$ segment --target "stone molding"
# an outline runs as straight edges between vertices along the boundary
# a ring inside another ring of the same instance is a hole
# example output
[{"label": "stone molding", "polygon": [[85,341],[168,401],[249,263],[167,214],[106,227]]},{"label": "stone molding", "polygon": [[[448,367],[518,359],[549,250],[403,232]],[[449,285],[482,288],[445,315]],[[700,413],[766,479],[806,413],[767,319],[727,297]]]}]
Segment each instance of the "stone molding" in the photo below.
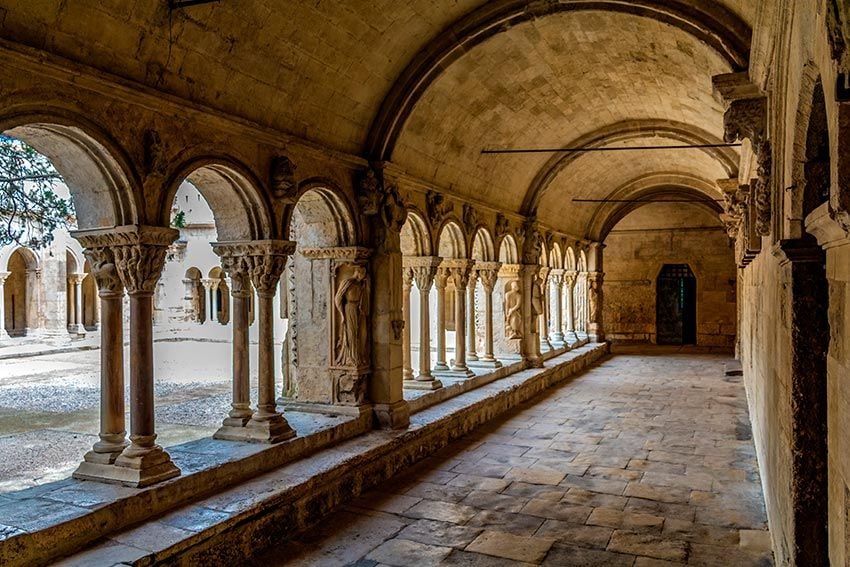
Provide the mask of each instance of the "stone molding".
[{"label": "stone molding", "polygon": [[427,268],[436,268],[443,262],[443,258],[436,256],[404,256],[402,259],[402,265],[405,267],[416,268],[420,267]]},{"label": "stone molding", "polygon": [[328,259],[335,259],[355,261],[356,260],[366,260],[371,256],[372,250],[367,247],[319,247],[301,248],[297,251],[304,257],[311,260]]},{"label": "stone molding", "polygon": [[826,249],[850,244],[850,235],[845,231],[843,226],[833,217],[828,203],[824,203],[817,208],[805,218],[805,223],[806,231],[814,236],[821,248]]}]

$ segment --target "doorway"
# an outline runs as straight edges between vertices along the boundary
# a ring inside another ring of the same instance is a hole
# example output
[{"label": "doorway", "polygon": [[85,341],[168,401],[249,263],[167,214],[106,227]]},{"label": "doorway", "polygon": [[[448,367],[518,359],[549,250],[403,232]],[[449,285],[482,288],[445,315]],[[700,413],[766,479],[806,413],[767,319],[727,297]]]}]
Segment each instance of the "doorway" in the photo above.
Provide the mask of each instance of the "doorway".
[{"label": "doorway", "polygon": [[656,316],[657,344],[675,345],[696,344],[696,279],[688,264],[665,264],[662,269],[657,279]]}]

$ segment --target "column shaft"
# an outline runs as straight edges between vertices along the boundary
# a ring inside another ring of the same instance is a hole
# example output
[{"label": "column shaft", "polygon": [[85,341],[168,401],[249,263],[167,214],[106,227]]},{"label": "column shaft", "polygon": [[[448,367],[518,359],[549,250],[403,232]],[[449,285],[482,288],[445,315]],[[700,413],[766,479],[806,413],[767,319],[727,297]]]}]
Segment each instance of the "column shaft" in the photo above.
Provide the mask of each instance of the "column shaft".
[{"label": "column shaft", "polygon": [[131,443],[128,452],[143,453],[152,448],[156,439],[154,410],[153,339],[152,319],[153,309],[153,294],[149,292],[132,292],[130,296],[130,345],[131,359],[130,367]]},{"label": "column shaft", "polygon": [[436,309],[437,307],[436,328],[437,335],[436,340],[437,359],[434,368],[437,371],[446,371],[449,369],[446,361],[445,336],[445,298],[446,276],[439,274],[436,279],[437,298]]},{"label": "column shaft", "polygon": [[456,277],[455,284],[455,361],[452,370],[458,372],[467,372],[468,370],[466,363],[465,324],[465,300],[466,286],[461,282],[459,283]]},{"label": "column shaft", "polygon": [[83,325],[84,319],[82,301],[82,278],[76,278],[74,283],[75,295],[75,324],[78,331]]},{"label": "column shaft", "polygon": [[102,317],[101,330],[101,374],[100,441],[94,444],[94,452],[99,453],[113,453],[110,462],[114,460],[127,444],[126,440],[124,394],[123,320],[123,294],[107,292],[100,295]]},{"label": "column shaft", "polygon": [[231,295],[233,349],[232,353],[233,377],[233,396],[232,409],[229,414],[229,418],[236,421],[240,426],[244,426],[253,414],[250,405],[250,370],[248,324],[248,297],[246,292],[238,292],[234,291]]},{"label": "column shaft", "polygon": [[[403,360],[403,380],[411,380],[413,377],[413,372],[411,360],[411,329],[412,325],[411,310],[411,299],[412,275],[409,268],[403,268],[403,288],[402,305],[404,325],[403,334],[402,356]],[[420,319],[423,317],[420,311]]]},{"label": "column shaft", "polygon": [[258,372],[259,378],[257,411],[254,419],[261,420],[281,415],[277,412],[274,382],[274,362],[273,353],[274,345],[273,322],[272,316],[273,308],[273,293],[261,292],[259,296],[258,307],[259,331]]},{"label": "column shaft", "polygon": [[480,360],[477,353],[477,343],[476,314],[475,304],[476,288],[477,279],[473,274],[470,278],[467,288],[467,308],[466,312],[467,318],[467,335],[468,349],[467,360],[474,361]]},{"label": "column shaft", "polygon": [[427,288],[419,290],[420,302],[420,351],[419,372],[417,380],[424,381],[433,380],[430,361],[430,318],[429,314],[430,300],[430,289]]}]

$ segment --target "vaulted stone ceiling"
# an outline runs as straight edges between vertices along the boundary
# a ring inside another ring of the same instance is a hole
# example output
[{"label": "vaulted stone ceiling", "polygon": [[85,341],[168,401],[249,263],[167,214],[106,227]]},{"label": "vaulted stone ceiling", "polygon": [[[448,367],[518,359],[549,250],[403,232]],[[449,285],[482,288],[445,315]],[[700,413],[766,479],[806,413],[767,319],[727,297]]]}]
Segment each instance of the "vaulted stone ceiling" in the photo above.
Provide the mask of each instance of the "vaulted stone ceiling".
[{"label": "vaulted stone ceiling", "polygon": [[[711,95],[711,75],[744,68],[756,3],[749,0],[573,0],[526,2],[520,0],[334,1],[227,0],[170,14],[160,0],[67,2],[52,0],[28,3],[0,0],[0,36],[25,43],[336,149],[374,159],[389,159],[434,186],[539,218],[582,237],[594,211],[571,205],[572,196],[602,198],[633,180],[657,173],[679,173],[709,182],[731,174],[723,159],[698,151],[583,155],[554,170],[548,154],[484,156],[482,148],[550,146],[717,142],[722,136],[722,109]],[[670,124],[674,134],[657,129],[661,122]],[[618,136],[618,124],[630,135]]]}]

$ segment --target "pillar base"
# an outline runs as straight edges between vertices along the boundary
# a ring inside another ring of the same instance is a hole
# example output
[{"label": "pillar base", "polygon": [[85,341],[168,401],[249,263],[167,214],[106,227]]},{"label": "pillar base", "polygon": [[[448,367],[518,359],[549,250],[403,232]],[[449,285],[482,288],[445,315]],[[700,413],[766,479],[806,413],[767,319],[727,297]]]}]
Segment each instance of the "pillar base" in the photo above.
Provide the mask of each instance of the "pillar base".
[{"label": "pillar base", "polygon": [[467,363],[476,361],[480,360],[477,354],[467,354],[466,358],[467,362]]},{"label": "pillar base", "polygon": [[333,404],[314,402],[303,402],[281,397],[277,399],[277,404],[285,407],[285,411],[292,411],[321,414],[326,415],[338,415],[358,417],[370,412],[372,408],[371,404],[351,405]]},{"label": "pillar base", "polygon": [[403,383],[403,389],[422,390],[435,390],[443,387],[442,381],[436,379],[424,380],[412,379],[414,380],[405,380]]},{"label": "pillar base", "polygon": [[444,362],[437,362],[433,368],[432,370],[435,371],[442,372],[449,371],[450,369],[448,365]]},{"label": "pillar base", "polygon": [[282,415],[278,415],[260,420],[252,418],[244,427],[238,428],[234,428],[233,435],[223,436],[219,436],[219,432],[226,434],[228,433],[223,431],[224,427],[220,428],[216,433],[214,438],[221,439],[272,444],[277,443],[291,439],[295,437],[296,433]]},{"label": "pillar base", "polygon": [[480,359],[476,361],[468,361],[467,366],[475,368],[486,368],[495,369],[500,368],[503,366],[502,362],[494,358],[495,359]]},{"label": "pillar base", "polygon": [[169,455],[157,446],[153,450],[141,456],[133,457],[128,457],[121,454],[116,457],[111,453],[96,453],[92,451],[86,454],[85,459],[73,474],[73,478],[84,480],[89,480],[140,488],[148,486],[179,476],[181,472],[171,460]]},{"label": "pillar base", "polygon": [[462,369],[456,369],[452,368],[444,371],[442,371],[435,369],[433,370],[433,374],[438,377],[455,378],[459,378],[466,379],[471,378],[477,376],[474,372],[468,368]]},{"label": "pillar base", "polygon": [[373,409],[376,427],[383,429],[404,429],[408,427],[410,422],[410,411],[408,403],[404,399],[390,404],[374,404]]}]

